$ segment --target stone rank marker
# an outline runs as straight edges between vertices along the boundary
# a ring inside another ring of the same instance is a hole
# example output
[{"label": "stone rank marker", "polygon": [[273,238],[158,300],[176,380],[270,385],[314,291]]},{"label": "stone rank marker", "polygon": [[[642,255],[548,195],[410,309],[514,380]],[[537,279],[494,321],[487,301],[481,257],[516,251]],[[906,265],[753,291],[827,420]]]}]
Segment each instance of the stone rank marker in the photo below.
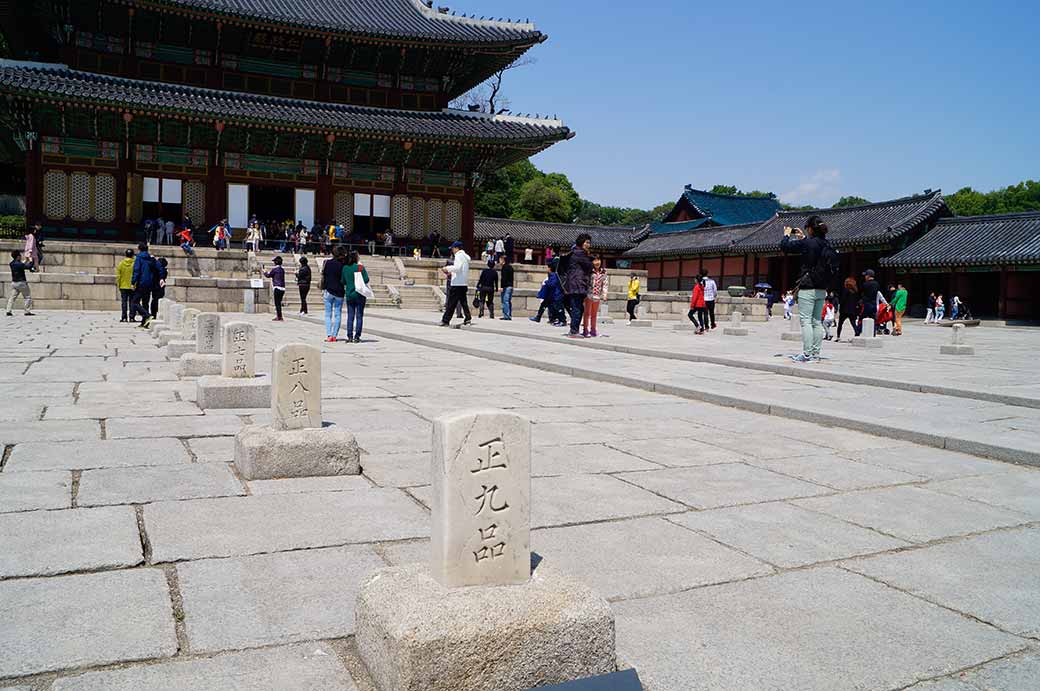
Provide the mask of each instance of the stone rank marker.
[{"label": "stone rank marker", "polygon": [[[270,425],[249,425],[241,429],[235,439],[235,465],[240,475],[248,480],[360,474],[360,452],[354,436],[346,429],[331,423],[323,423],[321,412],[321,353],[317,347],[298,343],[279,346],[272,355],[272,373],[269,397],[272,421]],[[232,388],[243,389],[250,380],[220,378]]]},{"label": "stone rank marker", "polygon": [[723,334],[733,336],[747,336],[749,333],[749,329],[743,326],[743,316],[739,309],[735,309],[731,314],[730,325],[723,328]]},{"label": "stone rank marker", "polygon": [[951,344],[946,344],[940,345],[940,353],[954,355],[974,355],[975,351],[973,346],[966,344],[964,336],[966,328],[964,324],[953,324],[951,328]]},{"label": "stone rank marker", "polygon": [[530,547],[530,421],[495,409],[452,413],[434,421],[432,449],[432,562],[380,569],[362,583],[357,600],[355,638],[359,654],[378,691],[524,691],[540,686],[608,674],[616,669],[613,613],[608,603],[589,588],[540,559],[532,570]]},{"label": "stone rank marker", "polygon": [[213,355],[221,353],[220,325],[220,315],[216,313],[203,313],[198,316],[196,324],[196,352],[199,354]]},{"label": "stone rank marker", "polygon": [[274,351],[272,369],[272,428],[279,431],[322,427],[321,406],[321,352],[317,347],[301,344],[287,344],[279,347]]},{"label": "stone rank marker", "polygon": [[223,332],[222,361],[222,376],[229,378],[255,378],[255,346],[256,342],[255,327],[249,322],[232,322],[225,325]]},{"label": "stone rank marker", "polygon": [[255,360],[256,335],[254,326],[247,322],[230,322],[224,325],[222,332],[222,355],[195,356],[209,360],[219,360],[216,371],[210,374],[222,376],[201,376],[197,381],[196,401],[201,409],[266,408],[271,405],[271,390],[270,377],[256,374]]},{"label": "stone rank marker", "polygon": [[200,313],[196,308],[185,308],[181,316],[180,330],[162,334],[159,343],[167,346],[167,355],[170,359],[179,360],[183,354],[196,352],[196,343],[195,339],[197,319]]},{"label": "stone rank marker", "polygon": [[463,413],[442,417],[434,422],[432,462],[433,503],[432,554],[431,573],[440,584],[448,587],[478,585],[506,585],[526,582],[530,576],[530,423],[518,415],[495,413]]}]

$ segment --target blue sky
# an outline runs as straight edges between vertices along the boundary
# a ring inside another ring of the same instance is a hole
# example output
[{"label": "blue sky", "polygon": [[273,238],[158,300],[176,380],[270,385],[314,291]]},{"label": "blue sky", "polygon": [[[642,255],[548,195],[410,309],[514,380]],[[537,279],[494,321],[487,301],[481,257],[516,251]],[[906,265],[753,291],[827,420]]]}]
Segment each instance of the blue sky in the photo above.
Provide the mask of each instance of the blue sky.
[{"label": "blue sky", "polygon": [[608,2],[585,0],[466,0],[452,9],[495,17],[530,18],[550,39],[530,52],[535,64],[508,73],[505,90],[514,113],[556,113],[578,136],[556,145],[533,160],[543,170],[567,173],[582,197],[604,204],[647,208],[677,198],[685,183],[704,188],[717,183],[776,192],[787,203],[829,205],[841,196],[852,194],[879,201],[938,187],[949,193],[967,185],[986,190],[1040,177],[1040,44],[1040,3],[995,1],[899,2],[702,2],[667,0]]}]

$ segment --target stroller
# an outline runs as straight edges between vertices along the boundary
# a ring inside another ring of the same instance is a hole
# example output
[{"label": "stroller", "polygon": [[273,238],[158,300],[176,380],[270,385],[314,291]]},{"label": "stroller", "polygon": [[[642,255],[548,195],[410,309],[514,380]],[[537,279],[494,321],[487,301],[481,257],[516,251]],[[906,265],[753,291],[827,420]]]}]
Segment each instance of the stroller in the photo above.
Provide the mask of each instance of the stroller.
[{"label": "stroller", "polygon": [[890,334],[889,324],[892,324],[894,329],[894,310],[891,305],[886,303],[879,305],[877,312],[876,325],[876,332],[882,332],[887,335]]}]

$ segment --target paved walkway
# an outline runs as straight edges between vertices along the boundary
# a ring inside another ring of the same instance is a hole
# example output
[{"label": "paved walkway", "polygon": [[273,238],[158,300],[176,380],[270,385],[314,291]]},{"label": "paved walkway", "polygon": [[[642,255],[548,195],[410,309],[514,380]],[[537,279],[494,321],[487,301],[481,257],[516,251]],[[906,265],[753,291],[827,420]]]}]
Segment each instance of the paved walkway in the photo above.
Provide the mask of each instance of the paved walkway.
[{"label": "paved walkway", "polygon": [[[353,649],[354,600],[360,581],[377,567],[426,559],[430,420],[446,410],[485,405],[516,410],[534,421],[533,549],[596,588],[616,609],[619,660],[636,667],[648,689],[924,689],[944,691],[1035,689],[1040,675],[1040,470],[780,415],[784,403],[813,394],[845,414],[881,395],[892,413],[938,423],[944,412],[957,416],[944,435],[994,414],[993,403],[953,397],[942,412],[929,395],[834,383],[730,367],[584,349],[567,344],[414,325],[370,315],[371,334],[361,345],[323,344],[324,417],[354,430],[364,451],[362,477],[243,482],[231,467],[233,433],[269,418],[266,409],[203,414],[193,403],[195,382],[180,379],[150,337],[105,315],[46,312],[32,319],[11,318],[0,336],[0,546],[0,689],[372,689]],[[323,331],[314,324],[252,317],[258,326],[260,370],[276,344],[298,340],[319,344]],[[697,383],[757,405],[764,392],[771,402],[758,412],[691,400],[684,387]],[[682,396],[634,387],[632,380],[659,381],[666,365]],[[500,361],[510,351],[563,372]],[[625,384],[606,383],[598,372],[609,367]],[[459,371],[469,375],[467,388],[450,385]],[[1023,422],[1035,410],[1008,405]]]}]

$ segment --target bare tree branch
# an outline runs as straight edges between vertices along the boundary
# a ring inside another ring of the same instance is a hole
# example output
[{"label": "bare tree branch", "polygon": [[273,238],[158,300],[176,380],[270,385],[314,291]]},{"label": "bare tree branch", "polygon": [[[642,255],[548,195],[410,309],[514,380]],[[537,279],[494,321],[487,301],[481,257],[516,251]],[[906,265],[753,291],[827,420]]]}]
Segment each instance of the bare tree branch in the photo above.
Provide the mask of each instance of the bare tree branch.
[{"label": "bare tree branch", "polygon": [[450,103],[449,107],[462,110],[470,110],[472,105],[476,111],[493,114],[508,109],[511,103],[510,99],[502,94],[502,90],[505,72],[534,64],[537,59],[529,57],[525,57],[499,70],[486,80],[472,89],[456,98]]}]

